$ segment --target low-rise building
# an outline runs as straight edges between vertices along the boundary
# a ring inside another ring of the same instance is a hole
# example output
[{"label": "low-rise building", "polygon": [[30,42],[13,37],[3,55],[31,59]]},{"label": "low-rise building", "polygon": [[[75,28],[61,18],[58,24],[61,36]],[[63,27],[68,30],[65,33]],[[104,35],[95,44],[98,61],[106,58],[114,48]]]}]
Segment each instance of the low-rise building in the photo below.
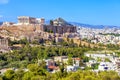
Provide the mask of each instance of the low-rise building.
[{"label": "low-rise building", "polygon": [[55,62],[60,62],[67,63],[68,57],[66,56],[58,56],[54,57],[54,59]]},{"label": "low-rise building", "polygon": [[82,59],[78,58],[73,58],[73,66],[78,67],[80,67],[80,60]]},{"label": "low-rise building", "polygon": [[116,70],[117,68],[115,64],[110,62],[100,62],[99,67],[98,65],[98,70],[103,71]]},{"label": "low-rise building", "polygon": [[66,69],[67,72],[76,71],[78,69],[74,66],[67,66]]},{"label": "low-rise building", "polygon": [[97,63],[97,61],[95,60],[89,60],[89,62],[86,62],[86,66],[89,67],[93,67],[91,66]]},{"label": "low-rise building", "polygon": [[112,59],[114,57],[109,54],[99,54],[95,53],[97,54],[92,54],[86,53],[85,56],[93,58],[97,60],[99,58],[103,59],[107,58]]}]

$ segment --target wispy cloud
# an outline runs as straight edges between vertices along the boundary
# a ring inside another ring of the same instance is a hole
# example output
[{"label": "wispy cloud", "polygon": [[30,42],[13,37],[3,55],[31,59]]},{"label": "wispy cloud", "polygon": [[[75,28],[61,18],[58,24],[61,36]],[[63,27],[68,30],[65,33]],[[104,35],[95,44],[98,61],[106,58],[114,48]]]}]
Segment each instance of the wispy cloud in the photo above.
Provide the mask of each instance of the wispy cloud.
[{"label": "wispy cloud", "polygon": [[0,15],[0,18],[3,18],[3,15]]},{"label": "wispy cloud", "polygon": [[9,1],[10,0],[0,0],[0,4],[7,4]]}]

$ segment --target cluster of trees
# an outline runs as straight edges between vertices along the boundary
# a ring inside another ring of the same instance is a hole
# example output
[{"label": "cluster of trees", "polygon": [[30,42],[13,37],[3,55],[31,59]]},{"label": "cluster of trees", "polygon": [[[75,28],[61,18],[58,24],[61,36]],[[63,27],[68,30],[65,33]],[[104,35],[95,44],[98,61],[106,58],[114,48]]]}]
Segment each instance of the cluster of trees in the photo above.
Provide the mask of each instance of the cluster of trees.
[{"label": "cluster of trees", "polygon": [[82,71],[80,70],[76,72],[71,72],[67,73],[65,70],[63,73],[61,69],[59,72],[53,73],[52,74],[48,72],[44,69],[44,64],[41,66],[39,66],[35,64],[32,64],[28,65],[28,67],[29,71],[25,72],[25,71],[20,69],[16,71],[10,70],[7,71],[4,75],[5,76],[0,76],[0,80],[120,80],[120,76],[117,76],[119,75],[115,72],[111,71],[106,72],[108,71],[101,72],[95,73],[97,72],[87,71]]},{"label": "cluster of trees", "polygon": [[24,44],[24,45],[29,43],[27,39],[25,37],[24,39],[11,41],[12,40],[8,40],[9,42],[9,46],[13,46],[15,44]]},{"label": "cluster of trees", "polygon": [[112,35],[117,37],[120,36],[120,34],[116,33],[108,33],[102,34],[104,33],[100,33],[98,34],[105,35]]},{"label": "cluster of trees", "polygon": [[112,50],[119,50],[120,49],[120,45],[116,44],[108,44],[106,45],[107,49]]},{"label": "cluster of trees", "polygon": [[64,46],[66,47],[60,46],[42,46],[32,47],[28,44],[27,43],[24,47],[19,50],[13,50],[12,52],[4,54],[0,54],[0,68],[9,67],[17,67],[15,68],[25,67],[29,64],[31,63],[35,63],[39,60],[37,59],[43,60],[41,59],[53,58],[55,56],[63,56],[78,57],[86,60],[86,59],[84,55],[84,51],[85,52],[93,49],[89,48],[77,47],[68,47]]},{"label": "cluster of trees", "polygon": [[[49,58],[53,58],[55,56],[69,56],[69,64],[72,64],[71,59],[73,57],[77,57],[81,58],[85,62],[89,60],[89,58],[84,56],[84,52],[91,50],[95,51],[96,50],[101,50],[98,48],[93,48],[82,46],[76,46],[76,44],[74,44],[72,40],[68,43],[69,42],[64,42],[64,41],[58,44],[61,44],[61,46],[39,46],[41,45],[34,47],[36,46],[32,47],[30,46],[28,41],[26,39],[22,39],[24,40],[10,42],[10,45],[17,44],[21,44],[25,45],[19,50],[14,50],[11,52],[4,54],[0,54],[0,68],[18,68],[20,69],[16,71],[12,70],[8,70],[4,75],[5,76],[0,76],[0,80],[120,80],[120,78],[117,74],[117,73],[111,71],[109,72],[102,72],[96,73],[89,71],[81,71],[67,73],[64,69],[64,66],[58,66],[60,67],[60,71],[52,74],[48,72],[46,66],[45,62],[42,61],[38,66],[37,62],[38,64],[38,60],[41,60]],[[22,69],[26,68],[30,70],[27,72],[26,72]],[[94,65],[95,69],[97,66],[98,65]]]},{"label": "cluster of trees", "polygon": [[118,44],[113,44],[109,43],[111,44],[106,44],[106,45],[101,43],[97,44],[101,47],[105,47],[105,49],[110,50],[119,50],[120,49],[120,45]]},{"label": "cluster of trees", "polygon": [[[56,42],[55,39],[54,39],[50,41],[52,44],[53,45],[58,45],[70,47],[80,47],[87,48],[85,47],[90,48],[91,48],[90,45],[90,40],[87,40],[86,38],[82,40],[88,42],[89,43],[88,46],[84,45],[81,45],[81,42],[80,45],[75,44],[72,38],[71,41],[68,37],[67,40],[68,41],[64,41],[64,40],[60,42]],[[15,44],[23,44],[24,45],[29,44],[33,44],[42,45],[47,43],[47,40],[40,39],[32,41],[28,41],[25,37],[24,39],[22,39],[18,41],[14,40],[16,41],[10,41],[9,39],[9,45],[11,46]],[[99,50],[107,49],[110,50],[119,50],[120,49],[120,45],[116,44],[105,44],[107,45],[100,43],[98,44],[99,48]],[[97,50],[98,50],[98,48],[96,49],[96,47],[92,48],[92,49]],[[49,41],[48,40],[48,42],[49,42]]]},{"label": "cluster of trees", "polygon": [[[88,61],[88,57],[87,59],[84,55],[84,52],[91,50],[96,51],[94,50],[99,50],[99,48],[93,48],[82,46],[78,46],[72,42],[74,41],[72,40],[67,39],[69,40],[67,40],[68,42],[63,41],[59,43],[56,43],[52,42],[56,45],[52,46],[46,46],[40,45],[36,47],[34,47],[36,46],[32,47],[29,45],[33,43],[28,42],[28,40],[27,39],[23,39],[19,41],[9,41],[9,45],[20,44],[25,45],[19,50],[14,50],[11,52],[4,54],[0,54],[0,69],[3,68],[16,67],[14,68],[27,67],[28,64],[32,63],[36,63],[38,59],[44,59],[51,58],[55,56],[63,56],[78,57],[83,59],[83,61]],[[60,44],[62,46],[56,46]],[[34,43],[36,43],[35,41]]]}]

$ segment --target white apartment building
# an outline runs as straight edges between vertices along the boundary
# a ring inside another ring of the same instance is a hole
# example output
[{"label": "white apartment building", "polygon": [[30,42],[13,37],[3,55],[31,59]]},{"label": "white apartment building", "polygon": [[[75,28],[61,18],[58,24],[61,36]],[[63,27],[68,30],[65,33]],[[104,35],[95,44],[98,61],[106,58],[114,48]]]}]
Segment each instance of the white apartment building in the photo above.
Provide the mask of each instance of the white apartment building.
[{"label": "white apartment building", "polygon": [[116,70],[117,68],[116,64],[109,62],[100,62],[100,65],[98,66],[98,70],[103,71]]}]

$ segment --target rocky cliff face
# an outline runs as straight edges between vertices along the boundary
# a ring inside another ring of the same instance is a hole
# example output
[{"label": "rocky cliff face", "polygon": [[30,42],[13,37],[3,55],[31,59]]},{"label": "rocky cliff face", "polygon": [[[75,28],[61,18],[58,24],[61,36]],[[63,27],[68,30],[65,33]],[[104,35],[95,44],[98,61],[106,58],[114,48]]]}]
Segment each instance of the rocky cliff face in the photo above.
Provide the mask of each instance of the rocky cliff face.
[{"label": "rocky cliff face", "polygon": [[48,25],[44,25],[43,28],[45,29],[42,29],[46,32],[55,33],[61,34],[68,33],[76,33],[77,31],[76,32],[76,27],[74,26],[66,26],[68,25],[60,26],[56,26]]},{"label": "rocky cliff face", "polygon": [[11,26],[7,26],[9,27],[5,26],[0,27],[0,36],[9,38],[13,40],[16,39],[14,40],[19,40],[23,38],[28,38],[33,40],[35,38],[43,38],[47,39],[50,37],[48,36],[54,33],[60,34],[67,33],[75,33],[76,31],[76,27],[74,26],[66,25],[60,26],[46,25],[21,25],[13,26],[15,25]]},{"label": "rocky cliff face", "polygon": [[77,31],[76,26],[74,26],[63,19],[62,18],[58,18],[54,20],[50,20],[51,25],[50,23],[50,25],[45,25],[44,24],[43,29],[45,32],[56,33],[60,34],[69,33],[76,33],[77,32],[76,29]]}]

